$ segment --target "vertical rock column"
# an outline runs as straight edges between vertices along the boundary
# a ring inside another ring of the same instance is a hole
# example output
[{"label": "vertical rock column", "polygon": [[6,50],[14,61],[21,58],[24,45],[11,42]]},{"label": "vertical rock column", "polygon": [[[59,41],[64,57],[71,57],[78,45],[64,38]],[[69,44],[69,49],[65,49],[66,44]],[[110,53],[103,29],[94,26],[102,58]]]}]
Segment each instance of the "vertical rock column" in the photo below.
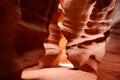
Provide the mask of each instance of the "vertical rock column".
[{"label": "vertical rock column", "polygon": [[113,14],[116,0],[64,0],[64,9],[65,13],[63,21],[63,28],[61,28],[62,33],[63,33],[66,38],[68,42],[66,47],[67,49],[66,54],[67,52],[68,60],[73,64],[75,68],[81,69],[89,71],[96,71],[97,73],[97,65],[100,61],[101,62],[103,55],[104,57],[105,49],[106,39],[108,35],[107,31],[109,30],[110,26],[111,18]]},{"label": "vertical rock column", "polygon": [[44,56],[45,52],[43,44],[45,38],[48,37],[49,32],[48,29],[50,23],[53,15],[57,8],[57,6],[56,6],[58,2],[57,0],[1,0],[0,3],[0,44],[0,54],[1,52],[0,61],[0,80],[20,80],[21,74],[21,72],[24,68],[36,65],[37,64],[38,64],[39,59],[40,59]]},{"label": "vertical rock column", "polygon": [[48,29],[51,22],[52,17],[54,14],[57,8],[58,1],[56,0],[20,0],[21,2],[21,14],[22,16],[20,21],[19,21],[15,30],[15,46],[17,53],[19,59],[23,68],[25,68],[33,66],[39,64],[39,60],[45,55],[45,51],[43,43],[45,38],[47,38],[49,33]]},{"label": "vertical rock column", "polygon": [[1,0],[0,3],[0,80],[20,80],[22,68],[18,59],[17,60],[17,56],[14,46],[14,30],[18,21],[19,21],[21,17],[21,13],[20,8],[19,0]]}]

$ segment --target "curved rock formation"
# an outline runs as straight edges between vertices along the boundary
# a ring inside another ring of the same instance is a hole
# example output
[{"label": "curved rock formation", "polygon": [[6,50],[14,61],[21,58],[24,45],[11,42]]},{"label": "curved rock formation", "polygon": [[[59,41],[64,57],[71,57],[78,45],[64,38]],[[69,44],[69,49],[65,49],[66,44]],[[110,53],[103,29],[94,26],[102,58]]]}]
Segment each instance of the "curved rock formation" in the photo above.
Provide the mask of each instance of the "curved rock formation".
[{"label": "curved rock formation", "polygon": [[106,53],[101,64],[98,65],[98,70],[99,74],[98,75],[98,79],[96,80],[120,80],[120,50],[119,52],[120,48],[120,44],[119,46],[120,42],[120,16],[119,18],[120,12],[120,0],[118,0],[117,3],[115,11],[115,14],[112,21],[112,25],[111,23],[112,26],[110,32],[111,30],[110,38],[106,46]]},{"label": "curved rock formation", "polygon": [[67,40],[68,41],[67,46],[67,52],[68,58],[75,67],[76,68],[85,70],[89,71],[93,70],[97,72],[97,64],[101,62],[103,55],[104,57],[105,50],[106,38],[108,35],[106,32],[109,30],[112,16],[114,12],[116,1],[117,0],[64,0],[64,7],[65,15],[63,21],[63,28],[61,28],[62,33],[63,33]]},{"label": "curved rock formation", "polygon": [[[58,22],[60,17],[62,13],[62,10],[58,8],[55,14],[52,19],[51,23],[49,27],[50,34],[49,34],[48,38],[45,39],[44,44],[45,49],[46,53],[44,57],[40,60],[39,64],[41,64],[38,66],[45,67],[47,67],[58,66],[59,62],[58,64],[59,61],[55,62],[55,61],[60,53],[61,53],[62,50],[61,49],[59,43],[62,37],[62,33],[61,33],[59,25],[58,27]],[[42,63],[42,66],[41,65]]]}]

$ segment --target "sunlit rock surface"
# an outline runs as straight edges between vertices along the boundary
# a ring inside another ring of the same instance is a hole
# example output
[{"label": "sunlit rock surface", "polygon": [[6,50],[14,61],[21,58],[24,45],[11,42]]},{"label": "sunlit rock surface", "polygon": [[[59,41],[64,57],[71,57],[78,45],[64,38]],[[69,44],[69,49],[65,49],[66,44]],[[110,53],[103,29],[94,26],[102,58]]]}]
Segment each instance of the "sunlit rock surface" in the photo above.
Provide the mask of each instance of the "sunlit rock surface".
[{"label": "sunlit rock surface", "polygon": [[56,10],[55,15],[53,15],[50,26],[49,27],[49,36],[44,40],[43,45],[44,43],[45,52],[45,56],[43,56],[43,58],[39,60],[39,65],[42,67],[46,67],[57,66],[58,64],[59,63],[54,61],[56,60],[58,56],[61,52],[62,51],[59,44],[62,37],[62,33],[61,33],[59,25],[58,27],[59,18],[61,17],[62,11],[61,9],[57,9],[57,12]]},{"label": "sunlit rock surface", "polygon": [[57,67],[55,68],[47,68],[36,70],[27,70],[23,71],[22,76],[23,79],[30,80],[96,80],[96,75],[92,74],[93,73],[88,73],[80,70],[76,70],[72,68],[68,67]]}]

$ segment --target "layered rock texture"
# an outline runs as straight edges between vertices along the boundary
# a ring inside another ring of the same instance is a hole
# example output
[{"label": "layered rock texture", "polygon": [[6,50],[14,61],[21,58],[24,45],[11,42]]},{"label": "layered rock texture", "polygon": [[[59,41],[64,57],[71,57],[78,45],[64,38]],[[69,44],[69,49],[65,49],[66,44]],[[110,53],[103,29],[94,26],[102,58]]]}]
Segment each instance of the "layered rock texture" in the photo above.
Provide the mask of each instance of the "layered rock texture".
[{"label": "layered rock texture", "polygon": [[106,46],[106,53],[101,64],[98,65],[98,73],[99,71],[98,79],[96,80],[120,80],[120,67],[119,69],[120,65],[120,44],[119,46],[120,42],[120,19],[119,14],[120,16],[120,10],[119,12],[120,8],[120,0],[118,0],[117,3],[115,11],[115,16],[114,14],[113,20],[111,24],[111,27],[110,32],[111,30],[110,38]]},{"label": "layered rock texture", "polygon": [[[96,76],[91,73],[98,75],[97,80],[120,80],[120,58],[119,53],[120,45],[119,47],[120,31],[120,20],[119,13],[120,15],[119,8],[119,0],[59,0],[61,1],[55,0],[0,0],[0,29],[1,27],[0,36],[0,54],[1,52],[0,59],[0,80],[20,80],[21,73],[23,69],[36,65],[37,65],[37,69],[41,69],[38,73],[42,77],[37,77],[41,80],[83,80],[87,79],[80,76],[91,75],[88,80],[95,80]],[[51,67],[59,66],[59,64],[61,53],[66,53],[68,60],[73,64],[73,68],[47,68]],[[60,42],[64,35],[66,41],[63,45],[67,48],[63,51]],[[61,20],[62,26],[57,25]],[[58,5],[60,1],[61,9]],[[31,71],[30,74],[35,73]],[[91,72],[90,74],[85,72]],[[48,69],[42,69],[41,68],[46,68]],[[45,77],[45,75],[48,76],[49,77]],[[54,72],[54,75],[51,74]],[[64,19],[63,17],[64,13]],[[110,32],[110,37],[109,35]],[[62,14],[62,18],[61,17]]]},{"label": "layered rock texture", "polygon": [[97,73],[97,64],[101,62],[103,55],[104,57],[105,51],[105,46],[107,37],[108,37],[110,26],[116,3],[116,0],[106,0],[108,1],[102,0],[65,0],[64,3],[64,13],[63,26],[61,29],[62,32],[66,38],[68,42],[67,43],[66,47],[67,51],[66,51],[68,58],[72,64],[73,64],[75,68],[81,69],[89,71],[96,71]]}]

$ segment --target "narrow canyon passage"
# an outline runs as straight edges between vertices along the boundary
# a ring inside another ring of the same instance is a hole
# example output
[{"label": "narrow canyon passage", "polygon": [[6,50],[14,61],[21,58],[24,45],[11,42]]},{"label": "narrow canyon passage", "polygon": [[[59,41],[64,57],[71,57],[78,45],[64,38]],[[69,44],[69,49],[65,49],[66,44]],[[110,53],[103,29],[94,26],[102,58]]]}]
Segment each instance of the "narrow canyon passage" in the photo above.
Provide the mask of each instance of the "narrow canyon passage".
[{"label": "narrow canyon passage", "polygon": [[60,46],[62,50],[62,54],[59,55],[61,56],[59,60],[60,60],[59,66],[57,67],[45,68],[41,69],[40,70],[38,66],[34,66],[30,68],[25,69],[22,73],[22,76],[21,77],[26,80],[96,80],[97,76],[92,73],[87,72],[80,70],[78,70],[74,69],[73,65],[67,61],[65,53],[65,48],[66,40],[63,36],[60,42]]}]

